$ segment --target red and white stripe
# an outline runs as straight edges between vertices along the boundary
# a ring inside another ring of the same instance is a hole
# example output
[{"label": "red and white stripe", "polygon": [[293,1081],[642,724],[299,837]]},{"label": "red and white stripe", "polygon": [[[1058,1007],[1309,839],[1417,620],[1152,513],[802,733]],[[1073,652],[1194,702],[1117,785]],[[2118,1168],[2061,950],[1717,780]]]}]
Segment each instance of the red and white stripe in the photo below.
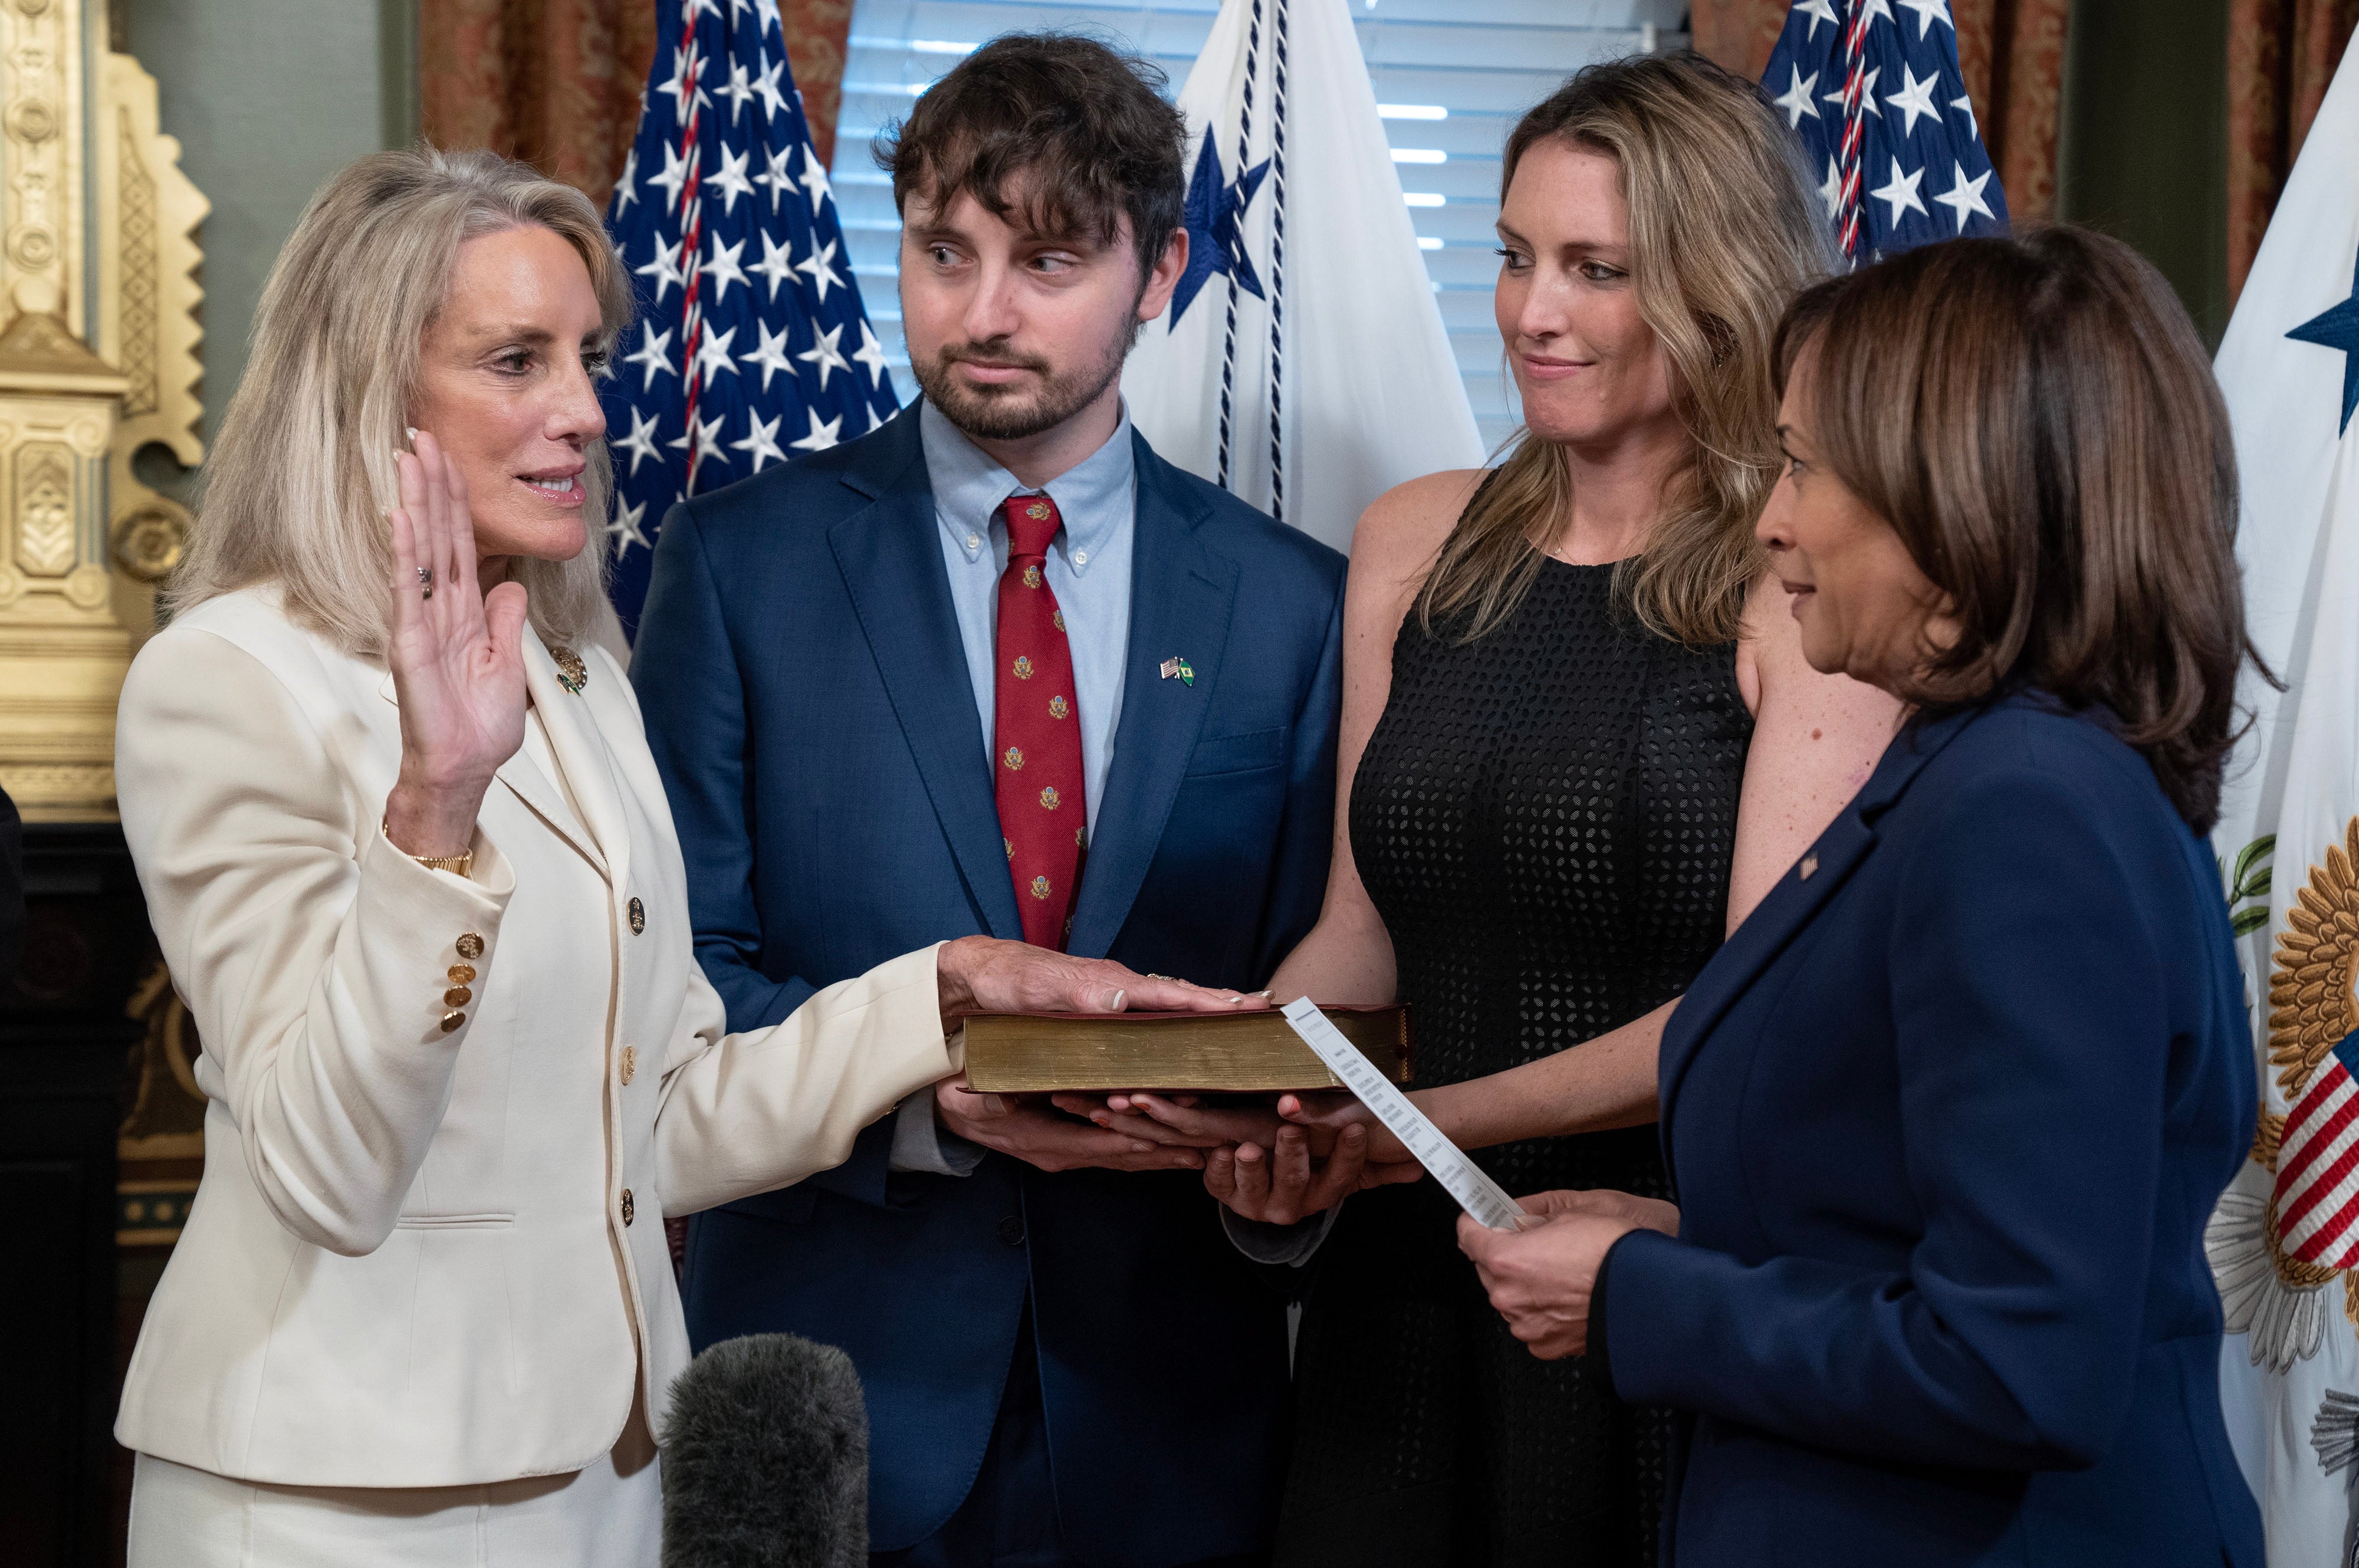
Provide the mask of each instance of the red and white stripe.
[{"label": "red and white stripe", "polygon": [[1843,256],[1855,267],[1861,259],[1862,214],[1861,210],[1862,184],[1861,155],[1864,135],[1865,91],[1864,46],[1873,8],[1867,0],[1852,0],[1844,35],[1845,73],[1843,104],[1844,120],[1840,149],[1841,194],[1839,214],[1839,241]]},{"label": "red and white stripe", "polygon": [[2312,1264],[2337,1269],[2359,1265],[2359,1086],[2338,1056],[2331,1056],[2288,1116],[2280,1148],[2276,1183],[2280,1247],[2288,1255]]}]

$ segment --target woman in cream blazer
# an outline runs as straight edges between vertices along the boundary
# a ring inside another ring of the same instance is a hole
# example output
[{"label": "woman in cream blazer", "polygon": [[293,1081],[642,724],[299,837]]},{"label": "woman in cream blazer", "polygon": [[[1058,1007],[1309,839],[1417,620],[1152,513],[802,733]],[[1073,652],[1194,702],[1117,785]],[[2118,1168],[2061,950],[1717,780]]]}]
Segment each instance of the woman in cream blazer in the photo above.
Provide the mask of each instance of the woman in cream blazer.
[{"label": "woman in cream blazer", "polygon": [[788,1183],[844,1159],[859,1128],[959,1065],[944,1021],[958,1010],[1236,1005],[1234,999],[1016,944],[969,939],[911,953],[818,994],[776,1028],[734,1037],[693,954],[682,857],[628,681],[592,633],[603,593],[584,521],[608,503],[594,374],[628,307],[619,267],[586,200],[493,156],[398,152],[361,160],[318,196],[272,274],[246,377],[228,412],[169,623],[137,658],[119,702],[118,798],[157,933],[204,1041],[197,1079],[208,1096],[204,1181],[138,1338],[115,1434],[136,1452],[132,1563],[654,1563],[661,1509],[657,1454],[668,1387],[690,1356],[662,1219]]}]

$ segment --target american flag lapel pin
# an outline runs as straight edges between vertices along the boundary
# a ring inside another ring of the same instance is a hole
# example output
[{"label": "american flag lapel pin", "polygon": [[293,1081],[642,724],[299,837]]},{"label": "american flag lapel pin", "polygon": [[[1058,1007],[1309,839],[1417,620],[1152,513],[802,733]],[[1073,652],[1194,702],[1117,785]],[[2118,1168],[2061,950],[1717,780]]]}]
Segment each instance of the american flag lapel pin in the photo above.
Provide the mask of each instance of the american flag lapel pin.
[{"label": "american flag lapel pin", "polygon": [[1181,680],[1184,685],[1192,687],[1194,677],[1192,670],[1183,657],[1174,656],[1164,660],[1159,667],[1159,678],[1167,680],[1176,678]]}]

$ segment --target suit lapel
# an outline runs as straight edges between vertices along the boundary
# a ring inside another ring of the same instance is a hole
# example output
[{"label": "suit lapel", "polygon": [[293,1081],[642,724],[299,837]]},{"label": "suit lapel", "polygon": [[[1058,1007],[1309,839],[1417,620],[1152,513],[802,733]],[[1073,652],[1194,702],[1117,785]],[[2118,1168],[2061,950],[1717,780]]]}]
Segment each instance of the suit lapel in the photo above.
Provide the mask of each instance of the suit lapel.
[{"label": "suit lapel", "polygon": [[[628,823],[612,757],[592,717],[586,692],[572,692],[560,684],[557,664],[536,635],[524,640],[527,684],[557,764],[596,846],[591,858],[601,863],[614,888],[628,886],[631,847]],[[502,769],[501,777],[515,788],[511,774],[538,778],[538,772],[521,754]]]},{"label": "suit lapel", "polygon": [[880,446],[879,462],[864,474],[847,474],[845,482],[875,500],[830,529],[831,547],[908,744],[969,891],[996,937],[1021,941],[1021,923],[1009,877],[973,685],[940,557],[932,496],[913,411],[894,423],[908,430],[906,439]]},{"label": "suit lapel", "polygon": [[[1228,637],[1239,569],[1234,562],[1209,552],[1195,536],[1204,508],[1175,483],[1169,469],[1135,433],[1137,469],[1130,624],[1121,713],[1105,788],[1075,909],[1069,950],[1097,957],[1107,953],[1126,919],[1162,837],[1177,793],[1216,691]],[[1192,684],[1160,676],[1165,659],[1184,658],[1195,675]]]},{"label": "suit lapel", "polygon": [[[592,824],[576,821],[553,781],[546,779],[522,747],[496,769],[495,779],[559,835],[612,880],[612,871]],[[552,750],[557,749],[556,724],[549,720],[550,691],[562,698],[568,695],[556,684],[554,664],[535,634],[525,637],[525,659],[527,690],[534,703],[543,710],[544,728],[549,732]],[[398,708],[398,696],[389,670],[379,685],[379,695]],[[583,812],[590,812],[585,788],[574,779],[571,759],[560,752],[560,765],[568,768],[568,779],[584,800]]]},{"label": "suit lapel", "polygon": [[1919,773],[1975,715],[1970,712],[1950,715],[1901,734],[1890,744],[1867,784],[1715,953],[1680,999],[1664,1035],[1658,1072],[1661,1138],[1667,1164],[1670,1163],[1674,1103],[1683,1078],[1721,1018],[1843,885],[1878,841],[1875,824]]}]

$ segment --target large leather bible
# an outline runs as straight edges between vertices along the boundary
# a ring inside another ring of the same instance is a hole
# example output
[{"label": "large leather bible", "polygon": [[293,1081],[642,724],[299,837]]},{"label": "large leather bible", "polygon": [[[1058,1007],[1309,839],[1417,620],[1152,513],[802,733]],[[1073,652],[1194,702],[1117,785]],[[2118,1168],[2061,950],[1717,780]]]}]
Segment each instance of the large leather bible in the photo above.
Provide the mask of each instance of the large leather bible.
[{"label": "large leather bible", "polygon": [[[961,1032],[970,1087],[984,1093],[1107,1092],[1129,1089],[1216,1093],[1332,1089],[1343,1086],[1274,1009],[1244,1013],[989,1014],[968,1018]],[[1333,1025],[1386,1076],[1402,1084],[1410,1081],[1411,1053],[1407,1007],[1325,1007]]]}]

